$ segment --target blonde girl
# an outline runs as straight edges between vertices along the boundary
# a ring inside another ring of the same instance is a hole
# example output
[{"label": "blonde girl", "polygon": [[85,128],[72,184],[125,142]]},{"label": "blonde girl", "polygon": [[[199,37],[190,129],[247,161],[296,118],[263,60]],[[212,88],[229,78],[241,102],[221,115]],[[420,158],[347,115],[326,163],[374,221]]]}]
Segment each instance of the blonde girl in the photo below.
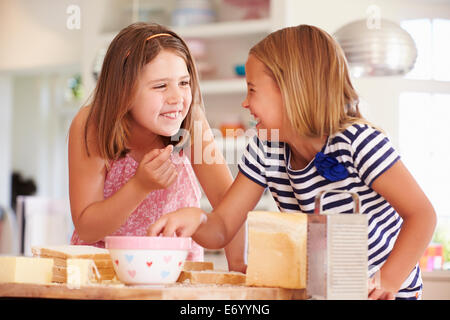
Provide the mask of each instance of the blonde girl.
[{"label": "blonde girl", "polygon": [[[149,234],[168,234],[192,235],[197,242],[208,248],[219,248],[226,245],[244,223],[248,212],[254,208],[265,189],[269,189],[280,210],[286,212],[299,211],[313,214],[315,196],[325,190],[344,190],[357,193],[361,201],[361,212],[368,215],[368,253],[369,275],[379,274],[380,286],[369,290],[368,297],[372,299],[417,299],[421,297],[422,287],[421,275],[417,263],[430,240],[436,223],[435,211],[427,198],[406,168],[386,135],[363,118],[358,110],[358,96],[351,83],[344,54],[334,39],[321,29],[306,24],[283,29],[272,33],[252,48],[246,63],[247,95],[242,104],[257,120],[258,135],[251,139],[239,164],[240,173],[220,204],[209,214],[195,208],[187,208],[165,215],[149,228]],[[329,193],[323,202],[323,209],[339,213],[349,213],[354,210],[351,197],[341,193]]]},{"label": "blonde girl", "polygon": [[[189,139],[189,133],[193,134],[194,122],[200,123],[195,127],[202,128],[201,136],[212,135],[205,117],[195,65],[189,50],[185,43],[177,34],[157,24],[136,23],[125,28],[114,38],[107,51],[91,104],[80,109],[73,120],[69,134],[69,178],[71,211],[75,229],[71,240],[71,244],[88,244],[104,248],[104,237],[109,235],[132,236],[145,236],[149,225],[166,213],[185,207],[199,207],[201,192],[199,182],[213,207],[217,205],[232,182],[232,176],[224,161],[218,164],[191,164],[190,157],[193,139]],[[236,237],[237,246],[231,243],[226,249],[230,269],[240,271],[243,265],[243,253],[242,244],[244,232]],[[203,248],[195,244],[187,259],[194,260],[203,260]],[[205,138],[199,148],[204,149],[214,142]],[[217,158],[222,159],[220,151],[213,146]],[[183,146],[181,151],[174,150],[174,144]],[[188,133],[179,138],[180,132]]]}]

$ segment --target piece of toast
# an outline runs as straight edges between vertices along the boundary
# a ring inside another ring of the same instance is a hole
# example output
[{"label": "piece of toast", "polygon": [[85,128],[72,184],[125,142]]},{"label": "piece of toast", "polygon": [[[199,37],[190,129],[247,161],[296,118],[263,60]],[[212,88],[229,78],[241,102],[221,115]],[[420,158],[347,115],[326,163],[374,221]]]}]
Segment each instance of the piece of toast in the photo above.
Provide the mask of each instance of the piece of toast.
[{"label": "piece of toast", "polygon": [[183,265],[183,271],[196,271],[213,270],[214,268],[214,266],[213,262],[190,261],[189,261],[185,261]]},{"label": "piece of toast", "polygon": [[66,259],[71,258],[80,258],[98,260],[106,259],[110,259],[110,255],[107,249],[100,248],[92,246],[82,245],[59,245],[55,246],[33,246],[31,250],[34,256],[58,258]]},{"label": "piece of toast", "polygon": [[221,285],[226,284],[237,285],[241,285],[245,284],[245,280],[246,278],[245,274],[238,272],[231,272],[208,270],[203,271],[182,271],[177,281],[177,282],[195,284],[214,284]]}]

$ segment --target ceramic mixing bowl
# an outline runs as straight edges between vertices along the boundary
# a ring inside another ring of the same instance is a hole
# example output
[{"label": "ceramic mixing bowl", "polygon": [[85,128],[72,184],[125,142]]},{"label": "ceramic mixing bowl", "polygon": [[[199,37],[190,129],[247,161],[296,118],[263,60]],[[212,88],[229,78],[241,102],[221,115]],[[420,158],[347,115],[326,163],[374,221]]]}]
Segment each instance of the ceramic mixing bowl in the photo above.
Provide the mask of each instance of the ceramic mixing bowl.
[{"label": "ceramic mixing bowl", "polygon": [[130,285],[147,285],[175,283],[178,278],[183,266],[185,260],[192,245],[192,238],[178,237],[158,237],[110,236],[105,238],[105,248],[109,250],[115,271],[120,281]]}]

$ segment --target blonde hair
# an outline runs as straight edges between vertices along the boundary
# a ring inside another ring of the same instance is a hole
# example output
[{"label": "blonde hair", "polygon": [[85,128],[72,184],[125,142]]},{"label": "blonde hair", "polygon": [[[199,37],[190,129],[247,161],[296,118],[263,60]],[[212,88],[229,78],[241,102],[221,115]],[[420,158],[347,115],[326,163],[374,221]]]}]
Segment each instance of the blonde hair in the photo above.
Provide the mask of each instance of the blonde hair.
[{"label": "blonde hair", "polygon": [[[129,137],[129,110],[136,92],[139,76],[144,66],[151,61],[163,50],[169,50],[183,58],[186,63],[190,77],[192,100],[188,113],[182,124],[180,129],[188,130],[192,137],[195,107],[203,109],[203,105],[200,91],[197,71],[191,54],[185,42],[174,32],[158,24],[134,23],[120,31],[110,44],[104,59],[101,72],[97,82],[85,127],[85,144],[89,155],[87,139],[87,132],[91,125],[94,130],[94,138],[101,157],[106,160],[116,160],[130,151],[126,147]],[[169,137],[162,137],[165,144],[177,144]]]},{"label": "blonde hair", "polygon": [[272,33],[251,48],[250,53],[263,63],[281,91],[288,118],[293,126],[301,136],[310,137],[319,137],[335,133],[356,122],[370,124],[362,116],[359,110],[359,98],[351,82],[347,64],[343,51],[336,41],[328,34],[319,28],[307,25],[298,26],[285,28]]}]

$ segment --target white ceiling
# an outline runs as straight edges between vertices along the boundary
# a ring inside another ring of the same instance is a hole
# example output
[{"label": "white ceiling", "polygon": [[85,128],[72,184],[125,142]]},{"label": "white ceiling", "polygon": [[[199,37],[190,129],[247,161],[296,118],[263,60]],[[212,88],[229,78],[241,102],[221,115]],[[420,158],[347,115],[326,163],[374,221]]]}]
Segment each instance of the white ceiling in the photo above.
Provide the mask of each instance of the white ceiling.
[{"label": "white ceiling", "polygon": [[430,4],[450,4],[450,0],[410,0],[410,1],[419,3]]}]

